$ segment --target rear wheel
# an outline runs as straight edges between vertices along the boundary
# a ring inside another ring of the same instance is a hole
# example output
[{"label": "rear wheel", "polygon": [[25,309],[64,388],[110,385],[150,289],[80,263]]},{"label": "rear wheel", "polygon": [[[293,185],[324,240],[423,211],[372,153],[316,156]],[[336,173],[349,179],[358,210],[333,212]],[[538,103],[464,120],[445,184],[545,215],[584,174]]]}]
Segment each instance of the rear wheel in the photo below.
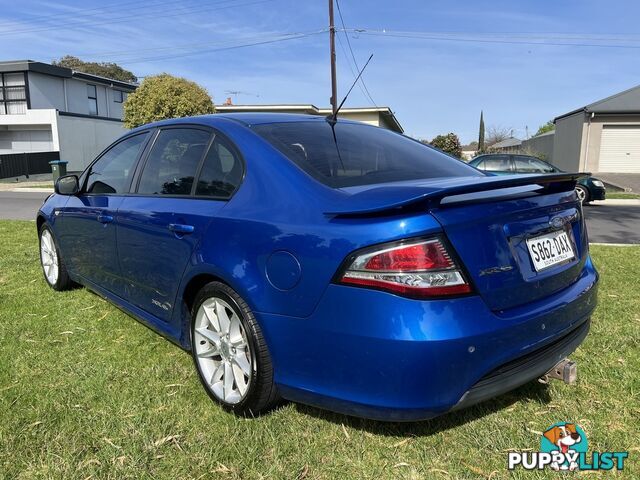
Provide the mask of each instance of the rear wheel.
[{"label": "rear wheel", "polygon": [[40,248],[40,259],[45,279],[51,288],[58,291],[68,290],[74,286],[73,282],[69,277],[65,264],[62,258],[51,230],[46,224],[42,224],[39,232]]},{"label": "rear wheel", "polygon": [[192,311],[192,324],[191,328],[192,354],[199,377],[209,396],[228,410],[240,415],[257,415],[271,408],[278,400],[270,356],[260,329],[248,305],[234,290],[221,282],[210,282],[197,294]]},{"label": "rear wheel", "polygon": [[590,196],[589,192],[587,188],[581,185],[577,185],[575,188],[576,193],[578,198],[584,206],[586,204],[590,202]]}]

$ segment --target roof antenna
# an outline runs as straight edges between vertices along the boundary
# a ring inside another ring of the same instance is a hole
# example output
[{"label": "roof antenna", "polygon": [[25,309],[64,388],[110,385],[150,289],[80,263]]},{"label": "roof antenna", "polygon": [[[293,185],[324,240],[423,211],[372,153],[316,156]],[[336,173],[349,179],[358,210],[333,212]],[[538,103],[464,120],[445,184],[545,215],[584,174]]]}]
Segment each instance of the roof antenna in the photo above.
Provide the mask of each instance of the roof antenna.
[{"label": "roof antenna", "polygon": [[337,117],[340,110],[363,73],[373,56],[373,54],[371,54],[367,61],[362,68],[345,96],[334,113],[326,117],[327,121],[333,125],[337,122]]}]

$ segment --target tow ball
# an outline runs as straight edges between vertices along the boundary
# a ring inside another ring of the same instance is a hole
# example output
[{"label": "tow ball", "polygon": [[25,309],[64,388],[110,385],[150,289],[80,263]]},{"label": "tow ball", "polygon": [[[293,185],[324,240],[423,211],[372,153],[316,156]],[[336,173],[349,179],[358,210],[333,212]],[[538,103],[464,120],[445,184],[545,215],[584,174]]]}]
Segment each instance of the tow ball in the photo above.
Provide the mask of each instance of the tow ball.
[{"label": "tow ball", "polygon": [[577,363],[567,358],[565,358],[559,362],[544,375],[537,380],[543,384],[548,384],[551,379],[559,380],[568,385],[575,385],[577,378]]}]

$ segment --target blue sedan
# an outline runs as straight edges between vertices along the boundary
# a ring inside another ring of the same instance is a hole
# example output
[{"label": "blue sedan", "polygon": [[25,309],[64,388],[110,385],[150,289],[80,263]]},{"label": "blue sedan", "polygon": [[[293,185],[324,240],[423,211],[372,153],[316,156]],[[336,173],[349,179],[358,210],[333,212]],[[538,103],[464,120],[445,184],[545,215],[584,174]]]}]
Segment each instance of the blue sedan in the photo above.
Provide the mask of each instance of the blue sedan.
[{"label": "blue sedan", "polygon": [[426,419],[488,399],[540,377],[575,350],[587,334],[595,305],[598,275],[590,258],[582,209],[573,189],[580,174],[490,176],[434,149],[399,134],[360,123],[309,116],[277,114],[222,114],[157,122],[132,130],[102,152],[81,175],[62,176],[36,216],[45,281],[57,291],[79,284],[89,288],[189,352],[207,394],[225,408],[240,415],[259,415],[283,398],[362,417],[394,421]]}]

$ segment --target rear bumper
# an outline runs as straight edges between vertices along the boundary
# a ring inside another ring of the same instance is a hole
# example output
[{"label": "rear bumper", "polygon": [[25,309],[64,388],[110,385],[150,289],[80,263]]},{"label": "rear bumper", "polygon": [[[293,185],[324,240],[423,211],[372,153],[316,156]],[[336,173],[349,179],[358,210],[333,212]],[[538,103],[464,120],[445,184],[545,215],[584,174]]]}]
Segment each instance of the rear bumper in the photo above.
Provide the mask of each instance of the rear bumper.
[{"label": "rear bumper", "polygon": [[587,336],[590,326],[590,318],[573,330],[541,348],[505,364],[490,372],[468,390],[453,408],[455,410],[468,407],[512,390],[528,382],[541,377],[563,359],[575,351]]},{"label": "rear bumper", "polygon": [[336,285],[329,286],[315,312],[307,319],[257,313],[272,355],[279,391],[287,399],[357,416],[390,421],[410,421],[430,418],[454,409],[465,407],[507,391],[542,375],[559,360],[558,355],[567,356],[580,344],[587,334],[590,316],[597,302],[597,273],[588,259],[578,280],[567,288],[541,300],[500,312],[490,311],[479,296],[472,296],[448,300],[426,301],[409,300],[379,291]]}]

